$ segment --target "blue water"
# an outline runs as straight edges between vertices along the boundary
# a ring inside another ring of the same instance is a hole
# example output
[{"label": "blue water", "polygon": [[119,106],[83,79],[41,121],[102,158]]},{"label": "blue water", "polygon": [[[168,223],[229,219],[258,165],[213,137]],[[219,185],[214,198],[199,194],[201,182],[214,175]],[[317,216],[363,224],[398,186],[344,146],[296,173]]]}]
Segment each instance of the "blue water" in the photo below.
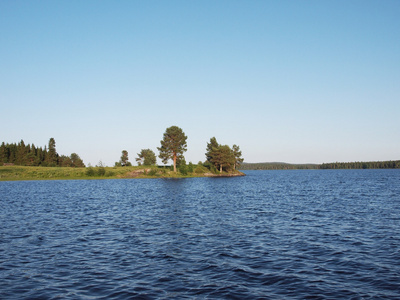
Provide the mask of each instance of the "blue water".
[{"label": "blue water", "polygon": [[169,299],[173,298],[244,299],[400,299],[400,170],[299,170],[295,171],[247,171],[247,177],[229,178],[161,179],[0,182],[0,299]]}]

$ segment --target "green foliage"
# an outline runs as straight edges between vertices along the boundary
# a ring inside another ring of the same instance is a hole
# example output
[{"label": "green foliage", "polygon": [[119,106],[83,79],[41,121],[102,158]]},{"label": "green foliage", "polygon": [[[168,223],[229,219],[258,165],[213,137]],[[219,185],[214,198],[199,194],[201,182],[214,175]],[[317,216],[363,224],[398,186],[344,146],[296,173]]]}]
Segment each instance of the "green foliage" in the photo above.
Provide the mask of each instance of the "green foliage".
[{"label": "green foliage", "polygon": [[139,166],[142,165],[147,166],[151,166],[156,164],[156,156],[154,152],[150,149],[142,149],[140,153],[136,154],[138,155],[138,159],[137,157],[136,160]]},{"label": "green foliage", "polygon": [[26,156],[28,151],[23,140],[22,139],[18,145],[16,157],[15,162],[18,165],[26,165],[27,158]]},{"label": "green foliage", "polygon": [[179,172],[183,175],[187,175],[188,173],[188,168],[186,164],[186,162],[182,162],[184,163],[180,163],[179,168]]},{"label": "green foliage", "polygon": [[106,172],[106,170],[102,162],[103,161],[99,161],[98,165],[96,167],[96,173],[97,173],[96,175],[100,176],[104,176]]},{"label": "green foliage", "polygon": [[74,167],[85,167],[84,163],[76,153],[72,153],[70,157],[62,155],[60,156],[56,151],[54,138],[49,139],[49,148],[45,147],[44,148],[34,146],[34,144],[30,145],[26,145],[22,139],[18,144],[7,144],[3,141],[0,147],[0,165],[4,164],[12,164],[24,166],[29,166]]},{"label": "green foliage", "polygon": [[204,162],[202,166],[208,169],[211,173],[216,174],[218,172],[214,164],[208,161],[207,161],[205,162]]},{"label": "green foliage", "polygon": [[[52,179],[56,180],[63,179],[94,179],[117,178],[153,178],[162,176],[168,178],[191,177],[196,177],[209,176],[210,171],[202,165],[194,165],[194,173],[185,173],[184,169],[182,173],[172,172],[169,167],[154,167],[150,168],[133,166],[131,167],[109,167],[99,166],[93,167],[90,165],[86,168],[57,167],[59,168],[36,166],[0,166],[0,181],[19,180],[31,180]],[[190,164],[185,166],[188,170]],[[104,169],[105,173],[100,171]]]},{"label": "green foliage", "polygon": [[189,161],[188,167],[187,165],[188,169],[188,173],[193,173],[194,171],[194,166],[191,161],[190,163]]},{"label": "green foliage", "polygon": [[244,160],[241,156],[242,156],[242,152],[240,150],[239,146],[238,146],[234,144],[232,147],[233,154],[235,159],[234,169],[237,169]]},{"label": "green foliage", "polygon": [[6,157],[8,156],[6,152],[7,150],[6,146],[4,142],[3,141],[0,147],[0,165],[3,165],[1,164],[6,163]]},{"label": "green foliage", "polygon": [[86,170],[85,174],[87,174],[85,175],[92,177],[90,176],[95,176],[96,174],[96,173],[93,167],[91,166],[89,166]]},{"label": "green foliage", "polygon": [[58,155],[56,151],[56,143],[54,138],[50,138],[48,146],[48,150],[46,158],[46,162],[48,166],[53,167],[57,166],[57,163]]},{"label": "green foliage", "polygon": [[194,172],[194,173],[199,174],[209,173],[207,172],[211,171],[205,167],[201,164],[199,164],[195,167]]},{"label": "green foliage", "polygon": [[211,155],[212,162],[213,162],[215,166],[219,166],[220,171],[222,173],[224,166],[226,170],[231,170],[233,167],[235,163],[235,158],[232,151],[229,146],[225,145],[221,146],[217,147],[219,148],[213,148]]},{"label": "green foliage", "polygon": [[[222,145],[218,144],[214,136],[207,145],[207,153],[206,151],[207,162],[215,166],[215,168],[219,168],[219,171],[222,172],[224,168],[227,171],[231,171],[229,170],[235,169],[236,161],[235,153],[230,147],[226,145]],[[236,150],[238,150],[238,148],[235,144]]]},{"label": "green foliage", "polygon": [[338,162],[334,163],[325,163],[321,165],[320,166],[321,169],[395,169],[400,168],[400,161],[375,161],[371,162],[356,162],[342,163]]},{"label": "green foliage", "polygon": [[148,173],[149,176],[156,176],[158,172],[159,171],[155,168],[152,168]]},{"label": "green foliage", "polygon": [[183,154],[187,149],[187,137],[182,130],[182,129],[176,126],[172,126],[167,128],[163,136],[163,140],[160,141],[161,147],[156,148],[160,151],[159,156],[162,160],[165,165],[169,159],[173,159],[174,172],[176,172],[177,159],[183,159]]},{"label": "green foliage", "polygon": [[104,176],[106,172],[105,168],[103,167],[99,167],[95,168],[97,169],[97,175],[100,176]]},{"label": "green foliage", "polygon": [[113,177],[117,174],[116,173],[112,171],[108,171],[108,169],[105,174],[106,177]]},{"label": "green foliage", "polygon": [[206,154],[206,160],[207,162],[211,162],[212,160],[212,154],[215,148],[216,150],[220,145],[217,141],[215,137],[212,137],[209,143],[207,143]]},{"label": "green foliage", "polygon": [[64,156],[59,157],[59,165],[65,167],[85,167],[85,166],[82,160],[77,153],[72,153],[70,157]]},{"label": "green foliage", "polygon": [[59,161],[60,161],[62,167],[70,167],[72,165],[72,161],[71,161],[70,157],[69,157],[62,155],[63,156],[59,157]]},{"label": "green foliage", "polygon": [[186,161],[184,157],[183,157],[177,160],[177,165],[178,169],[181,165],[186,165]]},{"label": "green foliage", "polygon": [[290,164],[278,162],[270,163],[244,163],[240,166],[240,170],[280,170],[303,169],[391,169],[400,168],[400,161],[376,161],[374,162],[354,162],[342,163],[338,162],[334,163],[312,164]]},{"label": "green foliage", "polygon": [[241,158],[242,153],[238,145],[233,145],[232,149],[227,145],[220,145],[217,141],[215,137],[212,137],[207,145],[206,152],[205,154],[207,159],[204,165],[208,168],[213,172],[216,172],[216,168],[219,168],[219,172],[223,172],[223,170],[230,172],[234,170],[243,162],[243,158]]},{"label": "green foliage", "polygon": [[129,160],[128,155],[128,151],[124,150],[123,149],[122,153],[119,163],[119,165],[125,167],[123,166],[127,166],[131,165],[129,161],[127,160]]},{"label": "green foliage", "polygon": [[115,172],[106,170],[106,168],[100,163],[100,164],[94,168],[95,167],[89,166],[88,169],[87,167],[85,172],[86,176],[93,177],[101,177],[105,176],[108,177],[115,176]]}]

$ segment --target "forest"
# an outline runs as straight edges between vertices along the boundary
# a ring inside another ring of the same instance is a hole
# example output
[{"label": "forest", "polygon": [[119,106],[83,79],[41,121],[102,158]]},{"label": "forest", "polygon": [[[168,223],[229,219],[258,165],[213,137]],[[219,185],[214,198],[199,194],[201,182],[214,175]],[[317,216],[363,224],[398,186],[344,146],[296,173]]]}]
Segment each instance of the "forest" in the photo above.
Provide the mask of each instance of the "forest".
[{"label": "forest", "polygon": [[42,147],[37,147],[33,144],[25,144],[23,140],[18,143],[12,143],[10,144],[3,142],[0,147],[0,164],[7,165],[34,166],[53,167],[86,167],[79,155],[73,152],[70,156],[59,155],[56,150],[56,143],[54,138],[50,138],[48,146]]},{"label": "forest", "polygon": [[[4,141],[0,147],[0,165],[10,166],[14,165],[21,166],[62,167],[85,167],[85,165],[77,153],[73,153],[69,156],[59,155],[56,150],[56,143],[54,138],[50,138],[48,146],[42,147],[37,147],[33,144],[26,145],[22,139],[19,143],[6,144]],[[207,160],[203,163],[199,161],[198,168],[198,173],[210,172],[214,174],[218,173],[241,173],[236,171],[243,161],[242,154],[238,145],[233,145],[232,148],[227,145],[220,145],[214,136],[207,145],[207,152],[205,153]],[[187,137],[181,128],[174,126],[167,128],[160,142],[161,146],[156,148],[159,150],[159,157],[165,165],[172,159],[173,165],[173,172],[178,173],[185,174],[194,172],[194,166],[191,162],[187,165],[183,154],[187,151]],[[142,149],[136,160],[138,166],[156,166],[156,157],[154,151],[150,149]],[[130,167],[133,165],[129,162],[128,151],[123,150],[120,161],[115,163],[115,167]],[[100,161],[96,170],[99,171],[97,175],[105,175],[104,167]],[[93,168],[89,165],[88,173],[94,173]]]}]

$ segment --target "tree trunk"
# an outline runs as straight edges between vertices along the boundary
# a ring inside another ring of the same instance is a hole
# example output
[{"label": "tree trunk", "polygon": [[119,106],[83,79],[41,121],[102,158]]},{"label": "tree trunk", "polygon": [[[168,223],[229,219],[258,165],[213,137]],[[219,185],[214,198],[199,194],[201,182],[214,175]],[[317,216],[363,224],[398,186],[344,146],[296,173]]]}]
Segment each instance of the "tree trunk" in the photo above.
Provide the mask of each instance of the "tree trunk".
[{"label": "tree trunk", "polygon": [[173,158],[174,170],[175,174],[177,172],[176,169],[176,164],[177,156],[174,152]]},{"label": "tree trunk", "polygon": [[220,173],[222,173],[222,163],[220,166]]}]

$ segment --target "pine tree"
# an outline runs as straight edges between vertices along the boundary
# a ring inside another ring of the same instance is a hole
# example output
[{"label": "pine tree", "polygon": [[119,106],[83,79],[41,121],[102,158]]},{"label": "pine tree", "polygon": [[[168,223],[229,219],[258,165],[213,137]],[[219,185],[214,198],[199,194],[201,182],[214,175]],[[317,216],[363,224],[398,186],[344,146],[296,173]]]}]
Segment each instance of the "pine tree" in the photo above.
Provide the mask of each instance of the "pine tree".
[{"label": "pine tree", "polygon": [[218,149],[220,146],[217,141],[215,137],[212,137],[209,143],[207,143],[206,154],[206,160],[211,163],[212,161],[212,155],[211,155],[214,150],[214,149]]},{"label": "pine tree", "polygon": [[239,146],[238,146],[234,144],[232,148],[233,154],[235,158],[235,160],[234,169],[238,168],[240,165],[244,160],[242,157],[241,159],[242,153],[240,150]]},{"label": "pine tree", "polygon": [[183,154],[187,149],[187,137],[182,130],[182,129],[176,126],[172,126],[167,128],[163,136],[163,140],[160,141],[161,147],[156,148],[160,151],[159,156],[166,165],[169,159],[173,159],[174,172],[176,172],[176,168],[177,160],[183,158]]},{"label": "pine tree", "polygon": [[233,152],[228,145],[224,145],[213,149],[210,155],[211,155],[211,160],[214,165],[220,169],[220,172],[222,172],[224,167],[228,170],[235,165],[235,157],[233,153]]},{"label": "pine tree", "polygon": [[122,154],[120,160],[120,162],[119,162],[121,166],[126,166],[130,165],[128,156],[128,151],[124,150],[123,149]]}]

